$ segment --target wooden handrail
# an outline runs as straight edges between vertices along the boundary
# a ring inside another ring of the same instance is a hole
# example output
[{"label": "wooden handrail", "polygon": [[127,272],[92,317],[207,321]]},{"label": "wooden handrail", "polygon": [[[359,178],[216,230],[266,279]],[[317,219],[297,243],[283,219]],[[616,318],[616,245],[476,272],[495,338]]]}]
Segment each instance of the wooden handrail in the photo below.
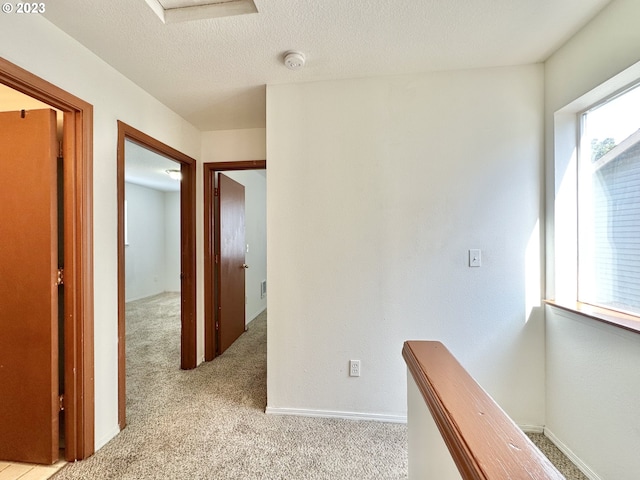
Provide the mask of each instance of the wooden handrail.
[{"label": "wooden handrail", "polygon": [[442,343],[434,341],[409,341],[404,343],[403,356],[460,473],[464,480],[564,479],[565,478],[511,419],[466,371]]}]

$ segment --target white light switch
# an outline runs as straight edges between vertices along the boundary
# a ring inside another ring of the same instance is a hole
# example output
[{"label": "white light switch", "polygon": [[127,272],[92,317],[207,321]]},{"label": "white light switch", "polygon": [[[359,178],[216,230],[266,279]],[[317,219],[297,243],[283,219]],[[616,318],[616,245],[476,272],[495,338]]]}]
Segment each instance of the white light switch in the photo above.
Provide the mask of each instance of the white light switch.
[{"label": "white light switch", "polygon": [[480,267],[482,263],[481,262],[481,250],[479,249],[470,249],[469,252],[469,267]]}]

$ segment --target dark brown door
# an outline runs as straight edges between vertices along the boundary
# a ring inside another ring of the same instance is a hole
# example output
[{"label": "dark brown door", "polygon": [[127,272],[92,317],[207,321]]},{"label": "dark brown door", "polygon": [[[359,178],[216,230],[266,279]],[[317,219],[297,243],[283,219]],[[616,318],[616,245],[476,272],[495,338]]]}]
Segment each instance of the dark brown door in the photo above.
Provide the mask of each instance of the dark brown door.
[{"label": "dark brown door", "polygon": [[0,460],[50,464],[58,459],[59,426],[58,377],[58,290],[56,284],[57,261],[57,200],[56,185],[57,161],[55,112],[51,110],[36,110],[24,112],[0,112],[0,163],[3,173],[0,177],[0,196],[2,204],[0,211]]},{"label": "dark brown door", "polygon": [[219,195],[218,208],[219,227],[218,231],[220,236],[218,245],[220,246],[218,275],[219,301],[219,314],[218,318],[219,328],[219,354],[223,353],[245,330],[245,271],[248,267],[245,263],[245,205],[244,186],[224,175],[219,173],[218,182],[218,191]]}]

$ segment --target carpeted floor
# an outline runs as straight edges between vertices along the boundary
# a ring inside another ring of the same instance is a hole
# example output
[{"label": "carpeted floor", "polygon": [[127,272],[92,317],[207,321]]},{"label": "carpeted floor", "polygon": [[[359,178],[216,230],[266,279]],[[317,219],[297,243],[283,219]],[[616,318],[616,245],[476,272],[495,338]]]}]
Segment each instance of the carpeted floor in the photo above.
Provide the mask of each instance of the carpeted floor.
[{"label": "carpeted floor", "polygon": [[561,473],[565,476],[567,480],[589,480],[548,438],[544,434],[538,433],[527,433],[527,434],[548,459],[552,462]]},{"label": "carpeted floor", "polygon": [[[361,421],[266,415],[266,311],[249,324],[248,331],[220,357],[191,371],[179,370],[179,342],[180,332],[179,294],[162,294],[127,304],[127,428],[89,459],[69,465],[54,476],[54,480],[97,479],[140,480],[144,479],[201,480],[250,479],[325,480],[407,479],[407,436],[406,425]],[[529,434],[532,439],[569,480],[587,479],[543,434]]]},{"label": "carpeted floor", "polygon": [[127,304],[127,428],[89,459],[69,465],[52,478],[56,480],[93,479],[160,479],[219,480],[230,479],[343,479],[348,480],[385,479],[405,479],[407,475],[407,448],[406,425],[375,422],[266,415],[266,311],[250,323],[248,331],[220,357],[191,371],[180,371],[179,366],[179,304],[177,295],[164,294]]}]

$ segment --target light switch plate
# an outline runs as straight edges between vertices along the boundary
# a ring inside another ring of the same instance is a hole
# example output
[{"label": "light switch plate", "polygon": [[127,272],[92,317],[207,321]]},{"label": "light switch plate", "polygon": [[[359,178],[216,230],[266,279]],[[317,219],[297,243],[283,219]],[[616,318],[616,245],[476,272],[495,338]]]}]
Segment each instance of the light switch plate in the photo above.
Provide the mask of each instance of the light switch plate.
[{"label": "light switch plate", "polygon": [[481,250],[479,249],[470,249],[469,252],[469,267],[480,267],[482,263],[481,260]]}]

